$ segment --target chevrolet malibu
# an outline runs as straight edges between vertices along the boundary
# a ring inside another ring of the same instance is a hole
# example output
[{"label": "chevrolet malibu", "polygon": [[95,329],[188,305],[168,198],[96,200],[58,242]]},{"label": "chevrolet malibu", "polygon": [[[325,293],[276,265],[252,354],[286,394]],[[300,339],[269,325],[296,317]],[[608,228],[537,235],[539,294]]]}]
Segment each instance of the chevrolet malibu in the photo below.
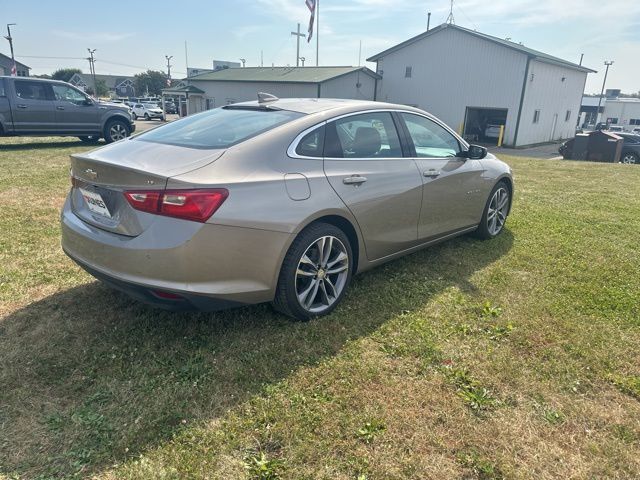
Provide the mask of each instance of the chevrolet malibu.
[{"label": "chevrolet malibu", "polygon": [[62,247],[69,257],[98,279],[142,301],[170,309],[191,308],[209,310],[271,301],[277,310],[296,319],[306,320],[330,313],[342,300],[353,275],[440,241],[471,232],[486,240],[502,232],[514,196],[511,169],[480,146],[470,145],[437,118],[416,108],[376,102],[323,99],[281,99],[261,93],[258,101],[231,105],[194,115],[93,151],[71,156],[71,189],[62,211]]}]

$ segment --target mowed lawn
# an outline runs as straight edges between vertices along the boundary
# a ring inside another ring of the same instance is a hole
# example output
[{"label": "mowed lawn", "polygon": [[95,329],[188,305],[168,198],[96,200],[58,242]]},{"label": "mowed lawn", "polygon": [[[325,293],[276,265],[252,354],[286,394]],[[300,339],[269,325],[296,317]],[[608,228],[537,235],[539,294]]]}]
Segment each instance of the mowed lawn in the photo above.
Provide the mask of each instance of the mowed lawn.
[{"label": "mowed lawn", "polygon": [[59,139],[1,139],[0,144],[0,478],[273,479],[358,479],[639,478],[640,470],[640,166],[503,158],[515,169],[516,195],[507,230],[492,242],[463,237],[407,257],[355,278],[342,306],[329,317],[307,323],[294,323],[264,305],[217,313],[168,313],[148,308],[98,284],[64,256],[59,245],[58,214],[69,185],[68,154],[87,149],[77,141]]}]

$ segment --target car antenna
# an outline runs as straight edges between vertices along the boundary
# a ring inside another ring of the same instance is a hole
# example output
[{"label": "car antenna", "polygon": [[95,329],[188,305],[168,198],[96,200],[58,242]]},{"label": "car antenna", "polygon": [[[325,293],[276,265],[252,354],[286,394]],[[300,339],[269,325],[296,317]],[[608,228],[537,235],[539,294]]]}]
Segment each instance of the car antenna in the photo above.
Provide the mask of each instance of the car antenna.
[{"label": "car antenna", "polygon": [[263,104],[273,102],[279,100],[279,98],[274,95],[267,93],[262,92],[258,92],[257,97],[258,95],[258,102],[259,104]]}]

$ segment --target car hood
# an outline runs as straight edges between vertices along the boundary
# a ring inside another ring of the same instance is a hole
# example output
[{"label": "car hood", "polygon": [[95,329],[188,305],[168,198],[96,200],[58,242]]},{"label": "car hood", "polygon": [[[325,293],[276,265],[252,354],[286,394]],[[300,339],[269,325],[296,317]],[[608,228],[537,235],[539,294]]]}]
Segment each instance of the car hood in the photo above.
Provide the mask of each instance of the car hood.
[{"label": "car hood", "polygon": [[105,107],[120,109],[127,112],[129,111],[129,107],[123,104],[107,102],[106,102],[101,101],[97,102],[99,106],[107,106]]}]

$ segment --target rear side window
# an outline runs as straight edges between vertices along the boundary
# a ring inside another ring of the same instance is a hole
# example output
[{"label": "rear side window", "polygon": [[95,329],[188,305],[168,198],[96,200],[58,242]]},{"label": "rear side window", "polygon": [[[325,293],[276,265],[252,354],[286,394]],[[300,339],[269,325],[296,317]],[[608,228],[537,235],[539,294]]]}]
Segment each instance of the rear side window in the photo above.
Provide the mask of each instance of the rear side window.
[{"label": "rear side window", "polygon": [[320,158],[323,156],[324,138],[325,126],[317,128],[303,137],[298,144],[296,148],[296,154],[308,157]]},{"label": "rear side window", "polygon": [[375,112],[349,116],[330,123],[326,133],[328,137],[325,147],[325,156],[335,158],[403,158],[402,149],[396,127],[389,112]]},{"label": "rear side window", "polygon": [[42,82],[15,80],[15,88],[17,96],[22,99],[29,100],[34,100],[49,101],[53,100],[53,95],[49,84]]},{"label": "rear side window", "polygon": [[136,139],[157,143],[193,148],[212,149],[227,148],[286,123],[303,116],[305,114],[290,111],[242,108],[220,108],[187,117],[139,135]]}]

